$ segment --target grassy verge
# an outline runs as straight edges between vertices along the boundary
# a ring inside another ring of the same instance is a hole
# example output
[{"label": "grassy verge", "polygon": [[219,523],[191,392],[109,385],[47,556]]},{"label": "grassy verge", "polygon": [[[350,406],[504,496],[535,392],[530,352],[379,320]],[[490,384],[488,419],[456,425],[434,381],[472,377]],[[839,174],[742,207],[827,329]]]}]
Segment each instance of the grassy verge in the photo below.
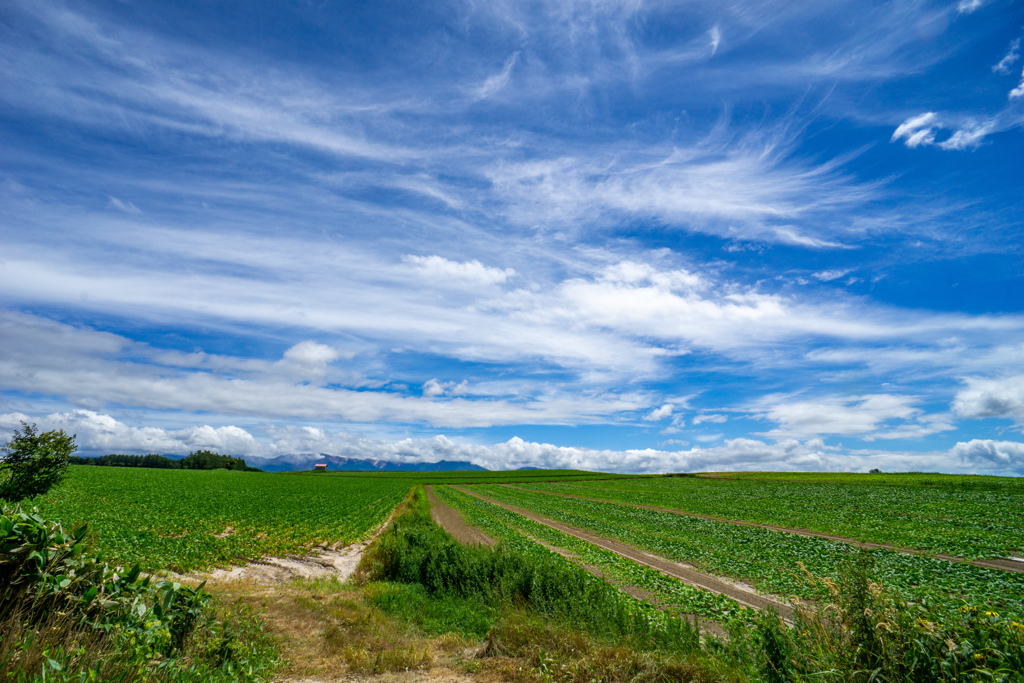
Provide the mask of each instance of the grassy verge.
[{"label": "grassy verge", "polygon": [[257,618],[243,605],[220,602],[202,588],[168,581],[154,581],[135,568],[111,567],[87,551],[85,527],[67,533],[60,525],[33,512],[5,506],[0,514],[0,680],[17,682],[128,681],[236,681],[240,683],[269,680],[277,666],[277,652],[263,632]]}]

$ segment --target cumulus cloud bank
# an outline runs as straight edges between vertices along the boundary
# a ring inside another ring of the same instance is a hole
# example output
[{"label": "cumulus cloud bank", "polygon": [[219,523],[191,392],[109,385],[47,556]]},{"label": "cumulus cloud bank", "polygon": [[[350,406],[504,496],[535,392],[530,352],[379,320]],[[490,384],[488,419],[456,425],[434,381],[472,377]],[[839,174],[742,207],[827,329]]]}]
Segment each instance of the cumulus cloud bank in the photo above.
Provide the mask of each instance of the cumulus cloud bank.
[{"label": "cumulus cloud bank", "polygon": [[958,415],[969,418],[1012,418],[1019,427],[1024,427],[1024,375],[1016,375],[1008,377],[995,379],[981,378],[969,378],[965,380],[967,387],[957,393],[953,408]]},{"label": "cumulus cloud bank", "polygon": [[875,467],[891,471],[937,471],[1024,474],[1024,443],[984,440],[957,443],[950,451],[923,452],[847,451],[825,446],[821,440],[788,440],[772,443],[746,438],[731,439],[718,446],[680,450],[639,449],[609,450],[569,447],[526,441],[516,436],[503,443],[485,445],[453,440],[445,436],[393,440],[369,438],[313,426],[261,426],[262,436],[232,425],[214,427],[209,425],[177,430],[151,426],[133,427],[104,414],[84,409],[35,417],[19,413],[0,414],[0,427],[15,427],[23,420],[37,423],[44,429],[62,428],[78,435],[81,450],[95,454],[111,452],[183,454],[200,447],[249,458],[256,464],[277,457],[324,454],[343,457],[407,463],[436,462],[442,460],[466,461],[493,470],[515,469],[523,467],[568,468],[627,473],[660,473],[678,471],[781,470],[804,471],[867,471]]}]

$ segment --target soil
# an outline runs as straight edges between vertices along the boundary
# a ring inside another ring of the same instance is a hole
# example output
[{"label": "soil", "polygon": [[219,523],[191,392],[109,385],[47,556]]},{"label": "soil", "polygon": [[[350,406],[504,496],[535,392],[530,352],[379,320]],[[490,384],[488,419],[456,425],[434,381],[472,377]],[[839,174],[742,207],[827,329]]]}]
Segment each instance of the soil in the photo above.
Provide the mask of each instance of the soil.
[{"label": "soil", "polygon": [[349,578],[354,572],[369,541],[336,550],[327,548],[317,549],[312,555],[280,558],[266,557],[248,564],[228,569],[217,569],[206,575],[198,575],[193,578],[219,582],[246,580],[262,584],[278,584],[297,579],[307,579],[331,576],[343,581]]},{"label": "soil", "polygon": [[639,563],[653,568],[693,586],[729,597],[740,604],[760,610],[772,608],[786,621],[792,620],[793,608],[777,599],[759,592],[747,585],[700,572],[691,566],[670,561],[642,551],[617,541],[595,535],[577,528],[565,525],[520,508],[502,503],[486,497],[460,486],[452,486],[464,493],[498,506],[549,527],[593,544]]},{"label": "soil", "polygon": [[[980,567],[1020,573],[1024,573],[1024,561],[1011,558],[1004,559],[970,560],[944,554],[937,554],[880,543],[864,542],[849,538],[801,528],[796,528],[726,519],[678,510],[633,503],[551,492],[530,490],[531,493],[541,493],[552,496],[615,504],[718,522],[765,529],[774,531],[824,539],[843,543],[864,549],[883,549],[908,554],[919,555],[956,563],[964,562]],[[511,488],[518,488],[505,484]]]},{"label": "soil", "polygon": [[446,504],[439,499],[431,486],[424,486],[429,501],[433,520],[460,543],[465,544],[474,544],[488,546],[496,546],[496,541],[479,529],[467,523],[459,512]]},{"label": "soil", "polygon": [[479,683],[490,678],[482,676],[473,676],[440,667],[434,667],[428,670],[420,671],[398,672],[372,675],[368,674],[345,674],[338,677],[324,678],[317,677],[284,679],[281,683]]}]

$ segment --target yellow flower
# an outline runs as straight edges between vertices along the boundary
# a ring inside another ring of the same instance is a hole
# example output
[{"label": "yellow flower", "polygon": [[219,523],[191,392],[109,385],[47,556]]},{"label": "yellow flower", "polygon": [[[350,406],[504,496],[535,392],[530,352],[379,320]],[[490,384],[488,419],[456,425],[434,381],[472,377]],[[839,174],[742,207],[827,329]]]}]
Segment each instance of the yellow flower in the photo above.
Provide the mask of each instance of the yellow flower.
[{"label": "yellow flower", "polygon": [[975,653],[973,658],[977,661],[981,661],[985,658],[984,657],[983,655],[979,653]]}]

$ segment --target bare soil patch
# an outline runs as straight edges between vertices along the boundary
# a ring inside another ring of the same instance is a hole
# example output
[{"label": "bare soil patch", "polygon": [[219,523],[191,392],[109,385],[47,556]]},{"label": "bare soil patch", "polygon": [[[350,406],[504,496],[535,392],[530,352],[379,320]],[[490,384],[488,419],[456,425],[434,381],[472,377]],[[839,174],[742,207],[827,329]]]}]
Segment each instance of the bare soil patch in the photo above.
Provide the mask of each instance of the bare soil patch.
[{"label": "bare soil patch", "polygon": [[793,609],[779,599],[763,594],[744,584],[701,572],[690,566],[675,562],[650,554],[614,540],[603,537],[557,522],[520,508],[499,502],[458,486],[452,486],[462,492],[493,504],[559,531],[588,542],[632,560],[640,564],[651,567],[693,586],[729,597],[740,604],[760,610],[772,608],[784,619],[788,621],[792,619]]},{"label": "bare soil patch", "polygon": [[395,672],[375,675],[365,674],[346,674],[335,677],[288,678],[282,679],[282,683],[478,683],[486,678],[472,676],[445,668],[435,668],[427,671]]},{"label": "bare soil patch", "polygon": [[[788,527],[722,518],[679,510],[634,503],[552,492],[528,490],[532,493],[541,493],[552,496],[615,504],[718,522],[765,529],[773,531],[823,539],[839,542],[863,549],[883,549],[907,554],[920,555],[946,561],[959,563],[964,562],[981,567],[1019,573],[1024,573],[1024,561],[1008,559],[969,560],[949,555],[929,553],[918,550],[898,547],[888,544],[858,541],[850,538],[801,528]],[[511,489],[517,487],[506,485]]]},{"label": "bare soil patch", "polygon": [[299,579],[312,579],[326,577],[334,577],[341,581],[347,580],[354,572],[369,542],[364,542],[336,550],[321,548],[306,556],[292,556],[281,558],[268,557],[229,569],[217,569],[206,575],[195,576],[213,582],[248,581],[261,584],[279,584]]},{"label": "bare soil patch", "polygon": [[430,504],[431,514],[434,521],[459,542],[463,544],[474,544],[488,546],[496,546],[496,541],[476,527],[469,525],[458,511],[444,503],[439,499],[431,486],[424,486]]}]

